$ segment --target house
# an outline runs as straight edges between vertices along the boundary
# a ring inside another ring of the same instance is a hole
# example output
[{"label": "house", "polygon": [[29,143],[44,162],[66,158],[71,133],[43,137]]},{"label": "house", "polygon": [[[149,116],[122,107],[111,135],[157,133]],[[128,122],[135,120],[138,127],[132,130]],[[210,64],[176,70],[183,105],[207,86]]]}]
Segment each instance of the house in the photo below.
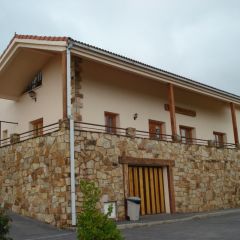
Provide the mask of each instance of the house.
[{"label": "house", "polygon": [[240,97],[235,95],[153,67],[113,53],[79,42],[67,37],[54,37],[23,35],[16,34],[0,58],[0,186],[0,203],[14,211],[62,227],[76,224],[76,215],[81,209],[82,196],[79,187],[79,179],[89,179],[96,182],[103,194],[99,206],[103,209],[109,202],[114,205],[113,217],[117,219],[126,219],[126,199],[130,196],[139,196],[141,200],[141,215],[163,213],[208,211],[217,209],[239,207],[240,203],[239,181],[240,159],[238,129],[240,118]]}]

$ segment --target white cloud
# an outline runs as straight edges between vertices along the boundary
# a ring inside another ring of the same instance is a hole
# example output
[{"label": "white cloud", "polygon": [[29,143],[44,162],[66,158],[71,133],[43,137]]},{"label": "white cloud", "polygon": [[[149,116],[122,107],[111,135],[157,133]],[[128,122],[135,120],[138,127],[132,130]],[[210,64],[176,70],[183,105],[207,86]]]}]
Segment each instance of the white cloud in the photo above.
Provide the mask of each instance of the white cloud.
[{"label": "white cloud", "polygon": [[22,0],[0,0],[0,52],[4,49],[15,32],[26,34],[59,35],[70,36],[74,38],[144,62],[158,67],[237,94],[240,90],[238,65],[240,58],[240,51],[238,45],[240,38],[240,16],[238,10],[240,6],[240,2],[236,0],[225,1],[221,0],[123,0],[103,0],[99,1],[95,0],[44,0],[40,1]]}]

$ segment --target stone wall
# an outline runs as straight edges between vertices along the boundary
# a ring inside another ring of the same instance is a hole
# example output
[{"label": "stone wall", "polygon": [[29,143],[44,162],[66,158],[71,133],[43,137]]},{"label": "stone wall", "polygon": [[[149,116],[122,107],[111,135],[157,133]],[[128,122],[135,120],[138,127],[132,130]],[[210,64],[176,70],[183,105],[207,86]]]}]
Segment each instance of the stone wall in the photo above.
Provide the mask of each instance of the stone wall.
[{"label": "stone wall", "polygon": [[69,148],[68,134],[67,136],[64,128],[60,130],[41,137],[31,139],[5,147],[0,147],[0,203],[6,207],[17,213],[35,218],[57,226],[66,226],[71,223],[70,194],[70,183]]},{"label": "stone wall", "polygon": [[73,116],[75,121],[82,121],[81,110],[83,106],[82,99],[83,99],[83,95],[81,92],[81,88],[82,88],[81,84],[82,80],[81,73],[81,59],[75,56],[71,58],[71,98],[72,110]]},{"label": "stone wall", "polygon": [[[81,208],[81,193],[79,187],[80,179],[87,179],[95,181],[97,186],[102,190],[102,196],[107,196],[104,200],[113,201],[117,201],[118,219],[122,219],[125,217],[124,202],[123,170],[122,166],[118,162],[118,157],[122,155],[123,150],[118,144],[123,140],[117,136],[106,134],[101,134],[86,132],[76,132],[75,153],[76,164],[77,202],[77,212],[80,212]],[[103,207],[102,205],[99,205],[99,209]]]},{"label": "stone wall", "polygon": [[199,146],[178,145],[174,147],[175,151],[175,161],[176,165],[174,169],[174,181],[177,212],[195,212],[208,211],[218,209],[231,208],[240,206],[240,187],[239,183],[240,169],[240,150],[213,148]]},{"label": "stone wall", "polygon": [[[102,208],[102,202],[108,200],[117,202],[118,219],[125,218],[125,191],[123,174],[124,170],[123,165],[119,163],[119,157],[124,155],[129,157],[168,160],[172,160],[176,163],[173,169],[173,183],[175,195],[176,212],[194,212],[236,207],[240,206],[239,176],[240,168],[240,150],[227,149],[167,142],[98,133],[83,132],[75,131],[75,148],[77,212],[81,212],[81,204],[82,198],[79,186],[80,179],[89,179],[95,181],[102,191],[102,200],[99,204],[99,208]],[[65,227],[71,224],[70,174],[69,151],[69,132],[63,126],[60,130],[41,137],[31,139],[18,143],[0,148],[0,202],[14,211],[23,215],[30,216],[57,226]]]},{"label": "stone wall", "polygon": [[[84,178],[94,180],[101,189],[103,194],[108,195],[109,201],[117,201],[118,209],[118,218],[123,218],[125,213],[124,206],[124,200],[123,169],[122,165],[118,163],[118,158],[123,155],[130,157],[169,160],[175,160],[175,165],[173,168],[173,184],[175,191],[175,198],[176,212],[192,212],[207,211],[226,208],[240,207],[239,171],[240,173],[240,151],[233,149],[227,149],[195,145],[190,145],[137,138],[133,139],[129,137],[110,135],[108,134],[83,132],[76,135],[76,163],[77,167],[76,172],[78,183],[80,178]],[[78,190],[77,197],[77,203],[78,209],[80,211],[81,195]]]}]

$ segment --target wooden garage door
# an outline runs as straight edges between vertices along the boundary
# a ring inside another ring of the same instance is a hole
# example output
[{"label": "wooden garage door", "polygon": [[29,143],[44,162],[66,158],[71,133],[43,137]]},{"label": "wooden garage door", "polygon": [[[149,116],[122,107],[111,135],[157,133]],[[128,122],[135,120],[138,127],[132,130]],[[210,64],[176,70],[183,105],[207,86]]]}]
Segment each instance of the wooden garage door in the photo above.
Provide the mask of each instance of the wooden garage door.
[{"label": "wooden garage door", "polygon": [[137,196],[141,198],[141,215],[152,214],[164,213],[165,211],[164,193],[163,176],[163,172],[161,167],[141,167],[129,166],[128,172],[129,174],[128,180],[129,182],[129,196]]}]

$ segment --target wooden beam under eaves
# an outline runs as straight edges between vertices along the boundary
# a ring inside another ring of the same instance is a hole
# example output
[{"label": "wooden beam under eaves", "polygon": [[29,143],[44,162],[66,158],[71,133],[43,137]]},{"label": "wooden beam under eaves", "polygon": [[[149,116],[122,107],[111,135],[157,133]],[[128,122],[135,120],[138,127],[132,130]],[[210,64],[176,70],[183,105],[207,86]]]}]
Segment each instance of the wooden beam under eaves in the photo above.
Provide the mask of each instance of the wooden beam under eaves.
[{"label": "wooden beam under eaves", "polygon": [[[196,111],[180,107],[176,106],[175,107],[175,113],[176,113],[188,116],[195,117],[196,117]],[[164,104],[164,108],[167,112],[168,110],[169,112],[170,108],[169,104]]]},{"label": "wooden beam under eaves", "polygon": [[235,144],[239,144],[238,128],[237,123],[236,115],[235,104],[231,102],[230,105],[232,120],[233,129]]},{"label": "wooden beam under eaves", "polygon": [[66,51],[62,52],[62,83],[63,103],[62,101],[63,105],[62,105],[63,107],[63,119],[66,119],[67,117],[67,64],[66,55]]},{"label": "wooden beam under eaves", "polygon": [[175,110],[175,104],[174,93],[173,84],[170,83],[168,86],[168,94],[169,108],[171,124],[172,135],[175,136],[177,135],[176,117]]}]

